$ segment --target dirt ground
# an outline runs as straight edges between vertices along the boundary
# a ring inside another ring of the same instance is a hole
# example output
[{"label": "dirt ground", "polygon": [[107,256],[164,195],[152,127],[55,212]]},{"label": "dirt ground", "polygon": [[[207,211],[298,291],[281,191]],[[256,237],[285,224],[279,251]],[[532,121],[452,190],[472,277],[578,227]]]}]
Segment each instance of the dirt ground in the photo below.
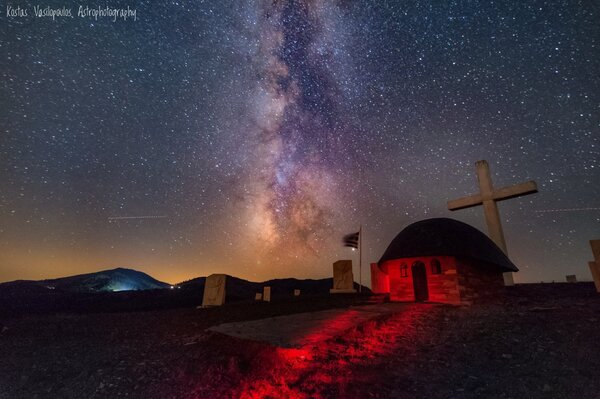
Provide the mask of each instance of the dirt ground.
[{"label": "dirt ground", "polygon": [[497,303],[460,307],[431,304],[407,304],[398,311],[358,325],[340,336],[326,340],[316,347],[293,349],[278,348],[264,343],[243,340],[204,330],[218,324],[335,307],[348,307],[356,302],[347,298],[307,298],[296,302],[234,304],[212,309],[184,309],[122,313],[33,315],[0,319],[0,398],[375,398],[600,398],[600,297],[590,283],[522,285],[507,289],[507,297]]}]

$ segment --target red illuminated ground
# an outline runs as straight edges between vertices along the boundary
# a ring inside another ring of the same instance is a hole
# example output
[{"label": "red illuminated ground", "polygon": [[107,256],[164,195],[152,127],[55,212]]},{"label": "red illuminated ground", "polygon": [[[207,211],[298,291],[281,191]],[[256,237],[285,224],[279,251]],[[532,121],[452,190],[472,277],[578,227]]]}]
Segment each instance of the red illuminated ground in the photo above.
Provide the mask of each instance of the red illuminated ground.
[{"label": "red illuminated ground", "polygon": [[587,398],[600,398],[600,350],[598,342],[600,327],[600,297],[587,284],[523,286],[510,291],[505,303],[464,308],[424,304],[408,304],[400,312],[363,323],[341,335],[312,346],[296,349],[284,349],[203,331],[209,326],[227,322],[259,318],[319,308],[324,304],[261,304],[243,304],[205,311],[189,309],[149,312],[105,314],[32,316],[1,320],[6,329],[0,335],[0,398],[64,397],[209,398]]}]

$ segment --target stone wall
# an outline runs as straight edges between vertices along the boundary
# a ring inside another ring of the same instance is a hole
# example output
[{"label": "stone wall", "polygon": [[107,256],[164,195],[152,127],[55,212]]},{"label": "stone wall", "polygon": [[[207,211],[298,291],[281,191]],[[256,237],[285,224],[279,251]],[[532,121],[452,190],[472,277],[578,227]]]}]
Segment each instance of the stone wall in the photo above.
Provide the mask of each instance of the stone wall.
[{"label": "stone wall", "polygon": [[[415,299],[412,276],[412,266],[415,262],[419,261],[425,264],[429,293],[429,301],[434,302],[457,304],[460,303],[456,264],[455,258],[448,256],[439,256],[437,257],[422,257],[406,258],[384,262],[381,269],[389,275],[390,300],[395,301],[414,301]],[[436,259],[440,262],[441,270],[441,274],[433,274],[431,262]],[[406,277],[401,276],[402,269],[401,268],[404,263],[406,266]]]},{"label": "stone wall", "polygon": [[389,277],[387,273],[383,272],[377,263],[370,263],[371,277],[371,292],[378,294],[387,294],[390,292],[390,288]]},{"label": "stone wall", "polygon": [[382,266],[382,270],[388,274],[390,287],[390,301],[415,301],[412,282],[412,277],[406,278],[400,276],[400,267],[401,263],[400,260],[393,260],[385,262]]},{"label": "stone wall", "polygon": [[[456,304],[460,304],[460,296],[458,286],[458,280],[456,262],[455,257],[446,256],[442,257],[430,257],[424,262],[426,265],[428,274],[427,275],[429,287],[429,300],[433,302]],[[441,262],[442,270],[442,274],[431,274],[431,262],[434,258],[439,260]]]},{"label": "stone wall", "polygon": [[503,276],[501,271],[494,270],[492,266],[480,265],[476,263],[476,261],[464,259],[457,259],[458,285],[460,293],[461,303],[466,304],[471,304],[475,302],[484,302],[496,300],[502,296],[505,291]]}]

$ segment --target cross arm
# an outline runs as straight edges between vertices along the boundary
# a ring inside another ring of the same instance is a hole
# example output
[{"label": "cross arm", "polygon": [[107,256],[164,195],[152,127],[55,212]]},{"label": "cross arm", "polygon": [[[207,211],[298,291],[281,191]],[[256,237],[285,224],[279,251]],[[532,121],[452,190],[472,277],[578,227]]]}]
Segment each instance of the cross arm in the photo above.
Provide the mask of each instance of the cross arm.
[{"label": "cross arm", "polygon": [[457,210],[463,209],[479,205],[481,205],[483,199],[480,194],[476,194],[471,196],[453,200],[447,202],[448,209],[452,211]]},{"label": "cross arm", "polygon": [[494,191],[492,197],[495,201],[500,201],[521,196],[536,193],[538,192],[537,187],[535,181],[530,181],[523,183],[501,188]]}]

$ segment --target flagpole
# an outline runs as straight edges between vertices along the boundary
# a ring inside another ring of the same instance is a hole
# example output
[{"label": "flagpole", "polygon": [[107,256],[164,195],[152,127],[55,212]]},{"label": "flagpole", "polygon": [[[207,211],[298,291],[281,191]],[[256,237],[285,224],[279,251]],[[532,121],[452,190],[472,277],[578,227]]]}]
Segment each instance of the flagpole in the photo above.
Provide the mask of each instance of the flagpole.
[{"label": "flagpole", "polygon": [[359,230],[359,293],[363,292],[362,291],[362,239],[363,241],[362,232],[362,225],[361,223]]}]

